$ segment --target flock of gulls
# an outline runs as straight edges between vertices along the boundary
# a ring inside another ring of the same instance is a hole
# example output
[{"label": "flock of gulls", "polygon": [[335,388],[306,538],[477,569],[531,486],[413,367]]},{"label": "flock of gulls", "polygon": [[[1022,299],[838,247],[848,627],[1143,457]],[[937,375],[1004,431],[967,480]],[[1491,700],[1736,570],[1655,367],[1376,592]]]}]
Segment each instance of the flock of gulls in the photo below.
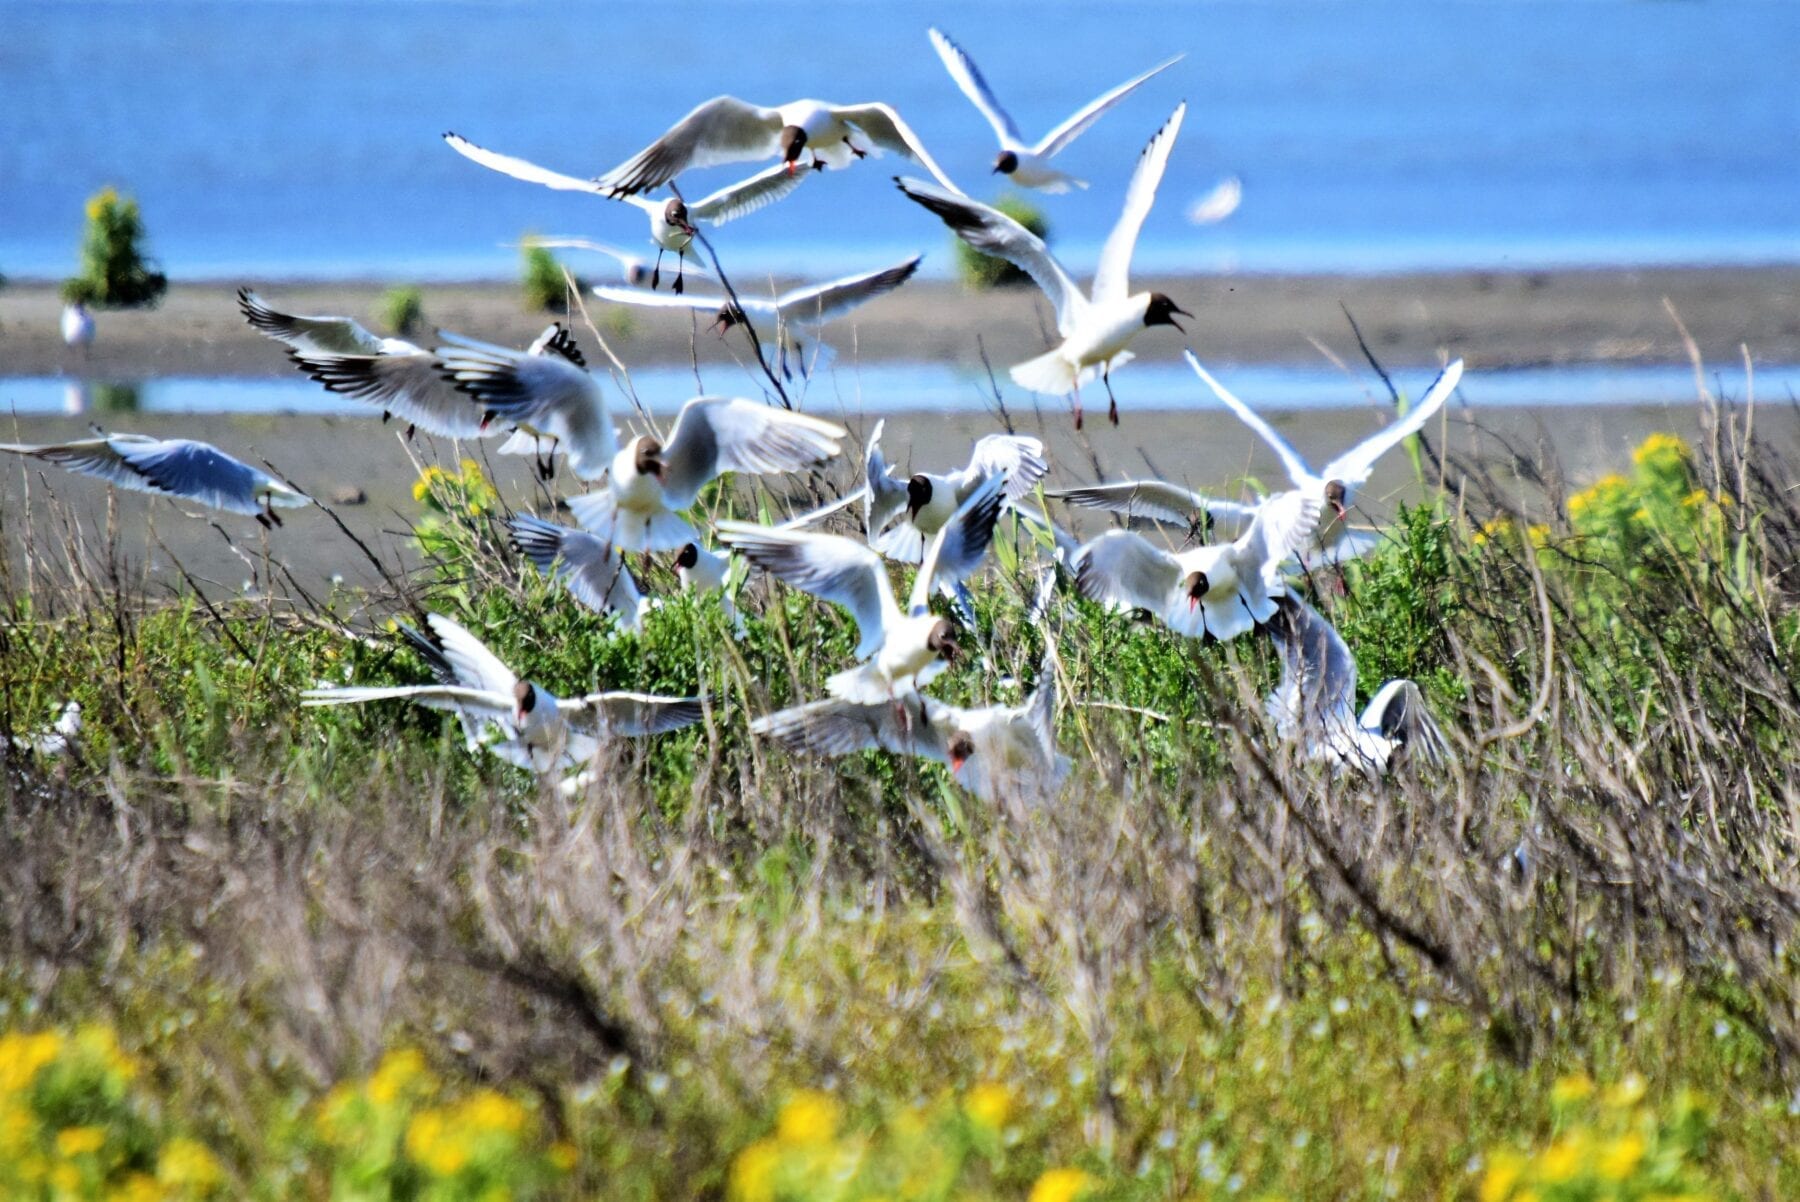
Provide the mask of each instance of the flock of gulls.
[{"label": "flock of gulls", "polygon": [[[752,568],[848,611],[858,628],[855,662],[827,678],[824,698],[753,719],[750,730],[799,753],[833,757],[872,748],[939,761],[980,798],[1045,797],[1058,791],[1070,765],[1055,746],[1055,674],[1043,669],[1020,706],[952,707],[924,690],[980,640],[967,584],[981,571],[1003,513],[1043,530],[1050,553],[1032,615],[1041,617],[1059,580],[1114,610],[1140,612],[1189,639],[1271,638],[1284,672],[1266,707],[1278,733],[1313,757],[1377,776],[1406,751],[1437,759],[1446,743],[1413,682],[1390,681],[1357,713],[1355,661],[1337,631],[1290,586],[1298,571],[1360,553],[1375,540],[1346,526],[1347,511],[1379,458],[1423,427],[1457,386],[1463,365],[1453,361],[1407,415],[1316,470],[1186,351],[1195,376],[1277,454],[1288,485],[1249,503],[1216,499],[1156,478],[1041,491],[1046,497],[1123,516],[1127,524],[1080,544],[1033,503],[1051,469],[1038,438],[996,433],[977,439],[961,469],[905,474],[884,459],[879,422],[865,441],[861,480],[838,501],[775,526],[719,519],[703,534],[692,509],[702,489],[720,477],[816,471],[841,455],[846,428],[774,403],[713,395],[689,399],[668,432],[622,436],[571,332],[558,322],[521,350],[441,331],[434,347],[375,335],[348,317],[292,315],[245,288],[238,303],[251,327],[284,345],[295,366],[331,391],[367,402],[414,431],[465,441],[505,435],[499,452],[532,456],[548,481],[560,456],[584,490],[566,498],[576,527],[521,513],[505,519],[515,549],[579,604],[636,633],[656,608],[632,574],[627,556],[669,554],[683,590],[722,591],[730,620],[742,630],[735,593]],[[1140,154],[1090,286],[1084,291],[1035,234],[958,189],[891,106],[798,101],[767,108],[726,95],[701,104],[648,146],[596,179],[570,177],[446,134],[458,154],[520,180],[629,203],[646,214],[655,259],[572,238],[551,244],[601,250],[618,258],[624,283],[593,288],[607,302],[713,311],[722,332],[747,321],[770,325],[783,356],[793,339],[908,281],[919,259],[759,301],[687,293],[699,224],[720,225],[776,203],[816,175],[886,151],[917,163],[933,179],[896,178],[897,187],[977,250],[1011,261],[1044,291],[1056,311],[1057,345],[1010,370],[1020,387],[1070,399],[1079,428],[1081,388],[1099,378],[1118,422],[1110,379],[1141,332],[1187,315],[1168,295],[1129,288],[1128,264],[1184,119],[1178,105]],[[519,676],[462,625],[432,613],[422,629],[401,628],[435,679],[403,687],[320,686],[303,694],[314,707],[402,700],[456,714],[471,746],[577,789],[601,739],[658,735],[701,720],[705,700],[611,691],[564,699]],[[58,444],[0,446],[129,489],[165,494],[280,525],[278,510],[312,503],[302,491],[203,442],[117,434]],[[929,38],[954,81],[991,125],[1000,144],[991,169],[1018,185],[1053,193],[1088,185],[1054,166],[1055,157],[1110,109],[1178,61],[1171,59],[1102,94],[1035,143],[1027,143],[969,55],[935,28]],[[693,168],[773,161],[754,176],[689,202],[677,182]],[[827,534],[827,520],[860,504],[861,530]],[[891,562],[918,565],[903,604],[889,571]],[[675,256],[669,290],[662,290],[664,255]],[[1176,537],[1145,538],[1146,522]]]}]

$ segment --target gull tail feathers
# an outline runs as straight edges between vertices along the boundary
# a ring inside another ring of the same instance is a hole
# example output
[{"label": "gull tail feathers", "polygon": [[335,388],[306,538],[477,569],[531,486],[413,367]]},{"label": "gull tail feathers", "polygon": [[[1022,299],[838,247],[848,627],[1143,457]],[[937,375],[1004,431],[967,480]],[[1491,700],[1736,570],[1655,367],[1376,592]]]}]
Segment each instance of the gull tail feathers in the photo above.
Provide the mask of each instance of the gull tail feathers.
[{"label": "gull tail feathers", "polygon": [[1060,348],[1012,367],[1009,374],[1016,384],[1032,392],[1054,396],[1067,395],[1077,387],[1078,380],[1075,368],[1061,353]]}]

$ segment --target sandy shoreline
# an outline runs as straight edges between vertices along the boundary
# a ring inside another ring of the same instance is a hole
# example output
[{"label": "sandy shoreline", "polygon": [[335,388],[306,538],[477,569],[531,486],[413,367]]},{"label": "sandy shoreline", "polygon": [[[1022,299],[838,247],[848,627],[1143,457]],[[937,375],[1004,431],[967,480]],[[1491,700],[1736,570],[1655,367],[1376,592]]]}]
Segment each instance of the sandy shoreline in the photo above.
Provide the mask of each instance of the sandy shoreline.
[{"label": "sandy shoreline", "polygon": [[[1465,357],[1471,370],[1579,363],[1656,364],[1685,362],[1685,349],[1663,299],[1674,306],[1709,362],[1736,362],[1744,345],[1762,363],[1800,363],[1800,266],[1444,273],[1382,276],[1268,276],[1194,277],[1146,281],[1197,314],[1185,342],[1211,361],[1226,363],[1320,362],[1320,346],[1347,360],[1358,356],[1344,310],[1355,316],[1377,355],[1395,366],[1435,363],[1442,352]],[[177,284],[157,310],[99,314],[97,341],[85,358],[61,344],[54,286],[16,283],[0,290],[0,375],[41,376],[67,373],[120,381],[160,376],[271,376],[290,371],[283,354],[242,322],[233,294],[239,281]],[[838,350],[867,362],[907,360],[978,366],[982,347],[997,366],[1041,352],[1052,317],[1040,294],[1030,289],[974,294],[942,281],[918,281],[867,306],[827,333]],[[617,354],[630,366],[729,362],[745,352],[741,333],[721,342],[683,312],[632,310],[590,302],[588,311]],[[423,288],[427,324],[499,342],[522,344],[543,327],[549,315],[527,312],[510,284],[439,284]],[[274,303],[295,311],[349,314],[372,325],[382,284],[247,281]],[[1172,358],[1183,341],[1171,331],[1155,331],[1142,349],[1155,358]],[[769,281],[737,280],[741,290],[767,292]]]}]

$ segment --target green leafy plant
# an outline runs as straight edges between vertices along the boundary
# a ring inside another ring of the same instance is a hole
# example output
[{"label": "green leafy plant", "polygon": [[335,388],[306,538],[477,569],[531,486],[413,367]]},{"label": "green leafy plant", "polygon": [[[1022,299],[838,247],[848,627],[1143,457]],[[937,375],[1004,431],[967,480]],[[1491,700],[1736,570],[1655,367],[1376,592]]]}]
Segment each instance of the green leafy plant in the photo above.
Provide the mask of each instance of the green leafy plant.
[{"label": "green leafy plant", "polygon": [[145,232],[137,202],[107,186],[88,200],[86,207],[87,222],[81,253],[80,273],[64,281],[61,291],[65,301],[115,308],[153,306],[167,290],[167,277],[145,258],[141,245]]},{"label": "green leafy plant", "polygon": [[527,306],[536,310],[562,311],[566,306],[568,286],[563,268],[552,253],[542,246],[532,245],[528,242],[522,249],[523,265],[521,286]]},{"label": "green leafy plant", "polygon": [[[968,287],[982,290],[1017,285],[1027,282],[1028,276],[1007,260],[986,255],[974,249],[960,239],[953,239],[959,276]],[[1017,221],[1036,236],[1047,239],[1049,227],[1043,211],[1024,198],[1009,194],[996,201],[993,207]]]},{"label": "green leafy plant", "polygon": [[421,289],[409,285],[390,288],[380,297],[379,308],[382,324],[395,335],[403,337],[412,334],[423,322],[423,302]]}]

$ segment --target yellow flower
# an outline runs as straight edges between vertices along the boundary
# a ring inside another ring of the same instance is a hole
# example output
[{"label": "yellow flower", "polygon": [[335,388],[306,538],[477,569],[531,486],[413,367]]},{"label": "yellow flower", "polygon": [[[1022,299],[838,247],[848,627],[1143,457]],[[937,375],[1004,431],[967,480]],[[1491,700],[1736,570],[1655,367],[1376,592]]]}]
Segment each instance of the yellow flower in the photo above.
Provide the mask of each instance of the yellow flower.
[{"label": "yellow flower", "polygon": [[1545,524],[1532,524],[1527,527],[1526,534],[1528,539],[1534,548],[1543,549],[1547,547],[1549,542],[1549,527]]},{"label": "yellow flower", "polygon": [[530,1116],[522,1104],[491,1089],[483,1089],[475,1092],[460,1106],[459,1120],[479,1132],[499,1131],[511,1135],[517,1135],[523,1130]]},{"label": "yellow flower", "polygon": [[579,1157],[576,1147],[567,1141],[558,1141],[550,1145],[547,1151],[547,1158],[553,1167],[564,1173],[572,1171],[577,1165]]},{"label": "yellow flower", "polygon": [[57,1058],[63,1047],[62,1037],[53,1030],[29,1035],[9,1035],[0,1037],[0,1093],[20,1092],[27,1088],[42,1069]]},{"label": "yellow flower", "polygon": [[783,1144],[794,1145],[817,1144],[827,1142],[835,1136],[840,1119],[840,1107],[836,1100],[823,1092],[809,1089],[799,1091],[784,1105],[777,1118],[776,1138]]},{"label": "yellow flower", "polygon": [[108,1197],[108,1202],[163,1202],[166,1196],[165,1191],[150,1177],[142,1173],[131,1173]]},{"label": "yellow flower", "polygon": [[57,1134],[55,1142],[58,1154],[66,1159],[71,1159],[98,1151],[105,1143],[105,1133],[101,1128],[94,1126],[78,1126],[61,1129]]},{"label": "yellow flower", "polygon": [[1672,459],[1687,460],[1691,453],[1686,443],[1679,436],[1659,432],[1650,434],[1633,452],[1633,464],[1640,467],[1655,461]]},{"label": "yellow flower", "polygon": [[158,1158],[156,1177],[161,1184],[202,1192],[214,1189],[223,1182],[223,1173],[217,1161],[205,1146],[190,1138],[176,1137],[164,1146]]},{"label": "yellow flower", "polygon": [[1587,1099],[1592,1095],[1594,1088],[1592,1081],[1584,1074],[1578,1073],[1559,1078],[1552,1088],[1551,1097],[1553,1103],[1562,1106]]},{"label": "yellow flower", "polygon": [[1478,1192],[1479,1202],[1505,1202],[1512,1197],[1514,1187],[1519,1183],[1524,1171],[1524,1158],[1517,1153],[1510,1151],[1497,1151],[1491,1155]]},{"label": "yellow flower", "polygon": [[964,1110],[972,1121],[979,1125],[992,1129],[998,1129],[1004,1125],[1012,1110],[1013,1102],[1011,1093],[1004,1085],[989,1082],[979,1085],[971,1090],[964,1103]]},{"label": "yellow flower", "polygon": [[1644,1098],[1646,1091],[1646,1085],[1643,1078],[1634,1073],[1627,1075],[1605,1092],[1604,1100],[1607,1105],[1618,1108],[1632,1107]]},{"label": "yellow flower", "polygon": [[1538,1176],[1544,1181],[1550,1183],[1561,1183],[1574,1179],[1582,1171],[1586,1144],[1584,1134],[1578,1129],[1554,1143],[1542,1153],[1538,1160]]},{"label": "yellow flower", "polygon": [[76,1033],[73,1041],[81,1051],[99,1060],[107,1070],[129,1080],[133,1079],[137,1072],[136,1063],[121,1050],[114,1033],[110,1028],[97,1025],[82,1026]]},{"label": "yellow flower", "polygon": [[447,1114],[442,1108],[431,1108],[421,1112],[412,1119],[405,1132],[404,1145],[408,1157],[435,1175],[442,1177],[454,1176],[467,1164],[468,1156],[460,1135],[451,1129]]},{"label": "yellow flower", "polygon": [[60,1194],[73,1196],[80,1189],[82,1182],[81,1173],[72,1164],[60,1163],[51,1168],[47,1176],[48,1183]]},{"label": "yellow flower", "polygon": [[382,1105],[390,1104],[412,1085],[426,1077],[427,1071],[423,1056],[416,1049],[401,1049],[385,1055],[368,1081],[368,1094],[371,1100]]},{"label": "yellow flower", "polygon": [[1071,1168],[1059,1168],[1046,1171],[1035,1182],[1028,1196],[1028,1202],[1072,1202],[1095,1183],[1093,1178],[1082,1170]]},{"label": "yellow flower", "polygon": [[737,1202],[770,1202],[774,1194],[774,1176],[780,1160],[780,1149],[774,1141],[766,1139],[754,1142],[740,1152],[733,1164],[730,1177],[730,1193]]},{"label": "yellow flower", "polygon": [[1623,1181],[1633,1174],[1643,1159],[1645,1151],[1645,1142],[1642,1136],[1634,1132],[1610,1141],[1602,1151],[1598,1161],[1598,1172],[1605,1179],[1611,1181]]},{"label": "yellow flower", "polygon": [[448,474],[438,465],[428,465],[421,473],[412,488],[412,495],[416,501],[424,501],[434,488],[448,480]]},{"label": "yellow flower", "polygon": [[1570,497],[1568,501],[1568,512],[1572,518],[1579,518],[1591,510],[1603,505],[1615,504],[1630,491],[1630,484],[1623,476],[1613,473],[1603,477],[1589,488]]}]

